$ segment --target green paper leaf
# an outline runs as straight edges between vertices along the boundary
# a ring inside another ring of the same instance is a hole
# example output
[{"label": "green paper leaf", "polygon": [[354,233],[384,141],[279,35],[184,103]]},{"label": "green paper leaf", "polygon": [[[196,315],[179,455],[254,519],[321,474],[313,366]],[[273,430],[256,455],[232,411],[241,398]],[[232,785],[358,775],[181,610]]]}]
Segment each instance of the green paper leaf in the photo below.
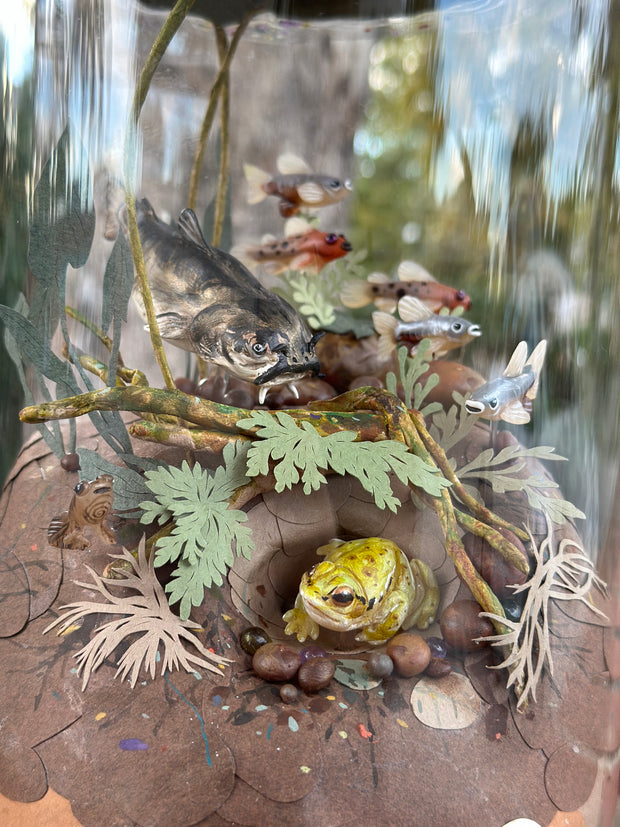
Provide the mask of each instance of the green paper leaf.
[{"label": "green paper leaf", "polygon": [[235,554],[249,557],[253,547],[250,529],[242,524],[248,519],[243,511],[229,508],[229,500],[238,487],[249,481],[246,472],[247,444],[231,443],[224,448],[223,455],[224,464],[211,473],[197,464],[191,469],[185,460],[180,469],[167,465],[146,472],[146,485],[155,499],[141,502],[143,523],[174,521],[172,532],[157,541],[155,549],[155,564],[178,563],[167,589],[172,603],[180,601],[181,618],[188,617],[192,606],[202,603],[204,589],[214,584],[220,585],[228,567],[233,563]]},{"label": "green paper leaf", "polygon": [[288,413],[278,412],[253,411],[251,416],[237,423],[238,427],[245,429],[257,427],[257,440],[249,445],[247,457],[247,472],[250,476],[267,475],[271,466],[276,480],[276,491],[280,492],[301,481],[306,495],[317,489],[327,480],[322,472],[329,469],[343,475],[349,474],[357,478],[365,489],[372,494],[378,507],[396,511],[400,503],[391,491],[390,472],[394,473],[404,484],[417,486],[434,496],[440,495],[442,488],[450,485],[435,468],[408,451],[404,444],[389,440],[374,442],[357,442],[353,433],[344,431],[322,437],[309,422],[297,423]]}]

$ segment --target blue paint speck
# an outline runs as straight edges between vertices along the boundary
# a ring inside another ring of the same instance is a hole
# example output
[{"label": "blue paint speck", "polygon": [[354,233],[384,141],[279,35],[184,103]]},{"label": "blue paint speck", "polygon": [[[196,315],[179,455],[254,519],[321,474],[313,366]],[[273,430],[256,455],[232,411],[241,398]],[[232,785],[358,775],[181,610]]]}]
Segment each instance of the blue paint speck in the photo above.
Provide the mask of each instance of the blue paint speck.
[{"label": "blue paint speck", "polygon": [[289,716],[288,721],[288,725],[289,727],[292,732],[297,732],[299,729],[299,725],[295,718],[291,716]]},{"label": "blue paint speck", "polygon": [[274,727],[273,723],[271,724],[270,724],[267,730],[266,735],[267,740],[270,740],[272,732]]},{"label": "blue paint speck", "polygon": [[220,706],[222,703],[223,699],[221,695],[217,694],[215,695],[214,695],[212,699],[212,703],[216,706]]},{"label": "blue paint speck", "polygon": [[121,750],[130,751],[139,751],[148,750],[149,746],[145,743],[138,739],[131,738],[129,739],[124,739],[119,742],[119,746]]},{"label": "blue paint speck", "polygon": [[255,711],[259,712],[262,711],[266,710],[268,708],[267,706],[263,704],[260,704],[255,707]]}]

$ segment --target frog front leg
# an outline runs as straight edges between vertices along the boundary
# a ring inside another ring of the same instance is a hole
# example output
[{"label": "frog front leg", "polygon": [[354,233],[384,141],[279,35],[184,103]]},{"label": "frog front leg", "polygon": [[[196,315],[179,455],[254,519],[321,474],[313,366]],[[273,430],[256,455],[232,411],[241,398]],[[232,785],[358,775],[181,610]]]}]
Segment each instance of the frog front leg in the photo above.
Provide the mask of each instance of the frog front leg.
[{"label": "frog front leg", "polygon": [[409,596],[402,591],[397,590],[386,596],[380,613],[370,624],[356,635],[355,639],[360,642],[365,642],[375,645],[379,645],[395,635],[401,627],[407,615],[409,607]]},{"label": "frog front leg", "polygon": [[315,641],[319,633],[319,626],[307,613],[303,607],[303,602],[300,596],[298,595],[293,609],[289,610],[283,615],[283,619],[286,623],[285,630],[285,634],[290,635],[295,634],[299,642],[302,643],[309,637]]}]

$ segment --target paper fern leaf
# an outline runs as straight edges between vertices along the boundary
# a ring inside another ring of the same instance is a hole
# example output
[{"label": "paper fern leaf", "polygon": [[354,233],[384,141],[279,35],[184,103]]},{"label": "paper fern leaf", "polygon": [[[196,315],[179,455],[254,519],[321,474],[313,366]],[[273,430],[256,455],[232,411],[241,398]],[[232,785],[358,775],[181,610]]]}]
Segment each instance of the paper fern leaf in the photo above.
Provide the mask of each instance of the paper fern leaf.
[{"label": "paper fern leaf", "polygon": [[516,593],[527,591],[527,595],[520,619],[516,622],[487,612],[480,615],[502,623],[509,627],[509,632],[488,637],[483,640],[509,651],[503,662],[492,668],[507,668],[509,672],[508,687],[514,684],[519,708],[526,704],[528,699],[536,700],[536,689],[545,668],[553,675],[553,664],[549,634],[549,600],[576,600],[585,604],[592,612],[606,620],[605,616],[592,602],[590,592],[594,587],[604,594],[606,590],[605,583],[596,575],[592,563],[581,546],[571,539],[563,539],[555,550],[553,542],[553,530],[547,516],[547,535],[538,548],[531,536],[535,566],[532,576],[524,585],[512,587]]},{"label": "paper fern leaf", "polygon": [[250,476],[265,475],[272,469],[276,482],[275,490],[279,492],[299,482],[303,483],[305,494],[318,489],[326,480],[323,472],[329,469],[340,474],[348,473],[357,478],[365,489],[372,494],[378,507],[396,511],[399,502],[391,491],[389,473],[393,472],[403,484],[418,486],[435,497],[449,484],[438,471],[410,452],[404,444],[390,440],[375,442],[356,442],[354,433],[344,432],[321,436],[309,422],[297,423],[290,415],[283,412],[272,414],[262,411],[253,411],[251,416],[237,423],[238,427],[246,429],[257,428],[255,441],[249,446],[247,458],[247,472]]},{"label": "paper fern leaf", "polygon": [[[137,559],[124,548],[122,554],[110,556],[130,565],[130,570],[117,569],[120,579],[104,579],[86,565],[94,583],[74,582],[83,588],[97,591],[105,598],[105,602],[82,601],[60,607],[69,610],[45,628],[44,633],[56,627],[60,635],[78,621],[90,614],[115,614],[121,616],[100,626],[89,643],[74,655],[78,662],[78,672],[83,674],[82,689],[85,689],[92,674],[115,650],[127,638],[134,639],[120,658],[116,675],[122,678],[128,677],[133,689],[142,668],[154,678],[158,659],[161,663],[161,673],[182,668],[189,672],[201,667],[218,674],[228,659],[217,655],[206,649],[192,632],[201,629],[189,620],[182,620],[171,611],[163,589],[154,572],[154,556],[147,560],[144,536],[139,545]],[[129,589],[136,593],[129,596],[120,596],[114,593],[114,588]],[[192,652],[188,645],[199,654]]]},{"label": "paper fern leaf", "polygon": [[155,565],[179,561],[166,588],[172,603],[180,601],[180,616],[187,620],[192,606],[202,603],[204,589],[214,584],[220,585],[228,567],[232,564],[235,553],[249,558],[253,546],[250,529],[241,524],[247,520],[245,512],[229,508],[229,502],[235,490],[248,481],[245,468],[248,444],[230,443],[223,450],[224,465],[210,473],[197,464],[191,469],[185,460],[180,469],[170,465],[146,473],[147,485],[156,500],[141,503],[143,523],[151,523],[156,519],[163,523],[172,520],[175,526],[168,535],[156,540]]}]

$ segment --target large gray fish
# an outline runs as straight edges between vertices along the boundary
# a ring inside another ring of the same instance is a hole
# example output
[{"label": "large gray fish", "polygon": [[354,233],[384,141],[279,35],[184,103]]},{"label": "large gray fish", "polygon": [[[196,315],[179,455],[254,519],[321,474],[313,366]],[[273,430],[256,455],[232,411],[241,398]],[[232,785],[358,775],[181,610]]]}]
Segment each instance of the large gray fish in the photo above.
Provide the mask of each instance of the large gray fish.
[{"label": "large gray fish", "polygon": [[493,420],[501,419],[512,424],[524,424],[530,421],[531,402],[537,395],[540,374],[546,353],[547,340],[541,340],[527,359],[528,348],[525,340],[519,343],[501,377],[492,380],[474,391],[464,405],[469,413]]},{"label": "large gray fish", "polygon": [[[312,334],[304,321],[289,303],[267,289],[233,256],[208,244],[203,236],[195,214],[190,208],[181,211],[176,231],[159,219],[146,198],[137,203],[138,226],[159,329],[163,338],[180,348],[197,353],[205,361],[218,365],[234,376],[260,386],[259,401],[263,401],[268,388],[320,372],[320,364],[313,348],[321,334]],[[146,317],[140,291],[134,286],[133,297],[145,321]],[[121,215],[121,222],[127,234],[126,215]]]}]

